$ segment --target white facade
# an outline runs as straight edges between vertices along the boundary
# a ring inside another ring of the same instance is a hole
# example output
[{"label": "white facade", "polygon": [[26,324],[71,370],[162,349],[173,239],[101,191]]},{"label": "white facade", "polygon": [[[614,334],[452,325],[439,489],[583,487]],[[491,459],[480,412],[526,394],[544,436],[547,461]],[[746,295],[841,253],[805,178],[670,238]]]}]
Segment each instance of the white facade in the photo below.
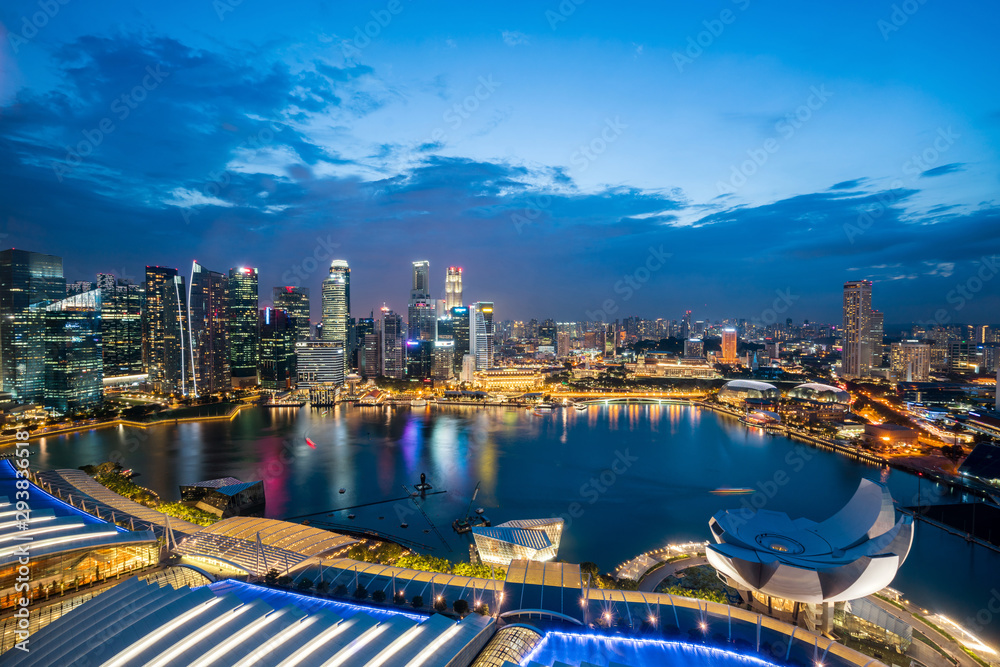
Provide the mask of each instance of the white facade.
[{"label": "white facade", "polygon": [[298,341],[296,345],[296,353],[297,387],[308,387],[326,383],[332,383],[339,386],[344,383],[344,347],[337,343],[326,341]]}]

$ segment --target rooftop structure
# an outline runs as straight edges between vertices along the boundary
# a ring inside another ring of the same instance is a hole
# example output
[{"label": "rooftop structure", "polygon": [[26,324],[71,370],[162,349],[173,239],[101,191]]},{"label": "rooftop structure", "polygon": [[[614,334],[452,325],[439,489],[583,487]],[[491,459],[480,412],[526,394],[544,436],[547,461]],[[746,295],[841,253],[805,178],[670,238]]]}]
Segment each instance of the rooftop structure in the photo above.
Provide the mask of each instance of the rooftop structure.
[{"label": "rooftop structure", "polygon": [[196,503],[197,508],[223,518],[247,514],[262,513],[265,505],[265,497],[263,481],[243,482],[233,477],[229,477],[180,486],[182,500]]},{"label": "rooftop structure", "polygon": [[512,560],[522,560],[545,561],[555,558],[560,542],[564,521],[560,518],[547,519],[521,520],[510,521],[491,527],[476,527],[472,530],[479,556],[484,564],[507,567]]},{"label": "rooftop structure", "polygon": [[717,399],[722,402],[742,407],[749,400],[777,401],[780,397],[780,391],[773,385],[765,382],[750,380],[732,380],[724,385],[717,394]]},{"label": "rooftop structure", "polygon": [[959,467],[959,473],[965,476],[975,478],[985,483],[1000,487],[1000,445],[993,443],[979,443]]},{"label": "rooftop structure", "polygon": [[819,383],[805,383],[795,387],[788,392],[788,397],[816,402],[835,403],[847,405],[851,403],[851,397],[850,393],[837,387]]}]

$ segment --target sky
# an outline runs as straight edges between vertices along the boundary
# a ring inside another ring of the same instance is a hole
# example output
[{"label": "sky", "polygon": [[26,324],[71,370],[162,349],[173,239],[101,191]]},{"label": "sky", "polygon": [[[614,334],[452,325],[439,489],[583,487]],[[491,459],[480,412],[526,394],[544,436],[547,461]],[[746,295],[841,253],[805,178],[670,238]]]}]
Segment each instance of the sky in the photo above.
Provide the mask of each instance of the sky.
[{"label": "sky", "polygon": [[332,259],[346,259],[352,267],[352,311],[358,317],[383,305],[405,313],[412,260],[430,260],[434,295],[443,296],[446,267],[463,266],[466,301],[494,300],[498,319],[609,320],[629,316],[708,319],[735,318],[840,321],[844,280],[872,279],[873,303],[889,323],[1000,323],[1000,202],[1000,62],[996,48],[1000,10],[984,2],[926,0],[808,3],[715,0],[708,2],[609,3],[595,0],[483,3],[179,0],[169,3],[9,0],[0,6],[0,229],[4,245],[60,255],[68,281],[93,279],[100,271],[141,281],[145,265],[175,266],[187,275],[193,260],[212,270],[258,266],[263,305],[276,285],[307,285],[319,313],[319,287]]}]

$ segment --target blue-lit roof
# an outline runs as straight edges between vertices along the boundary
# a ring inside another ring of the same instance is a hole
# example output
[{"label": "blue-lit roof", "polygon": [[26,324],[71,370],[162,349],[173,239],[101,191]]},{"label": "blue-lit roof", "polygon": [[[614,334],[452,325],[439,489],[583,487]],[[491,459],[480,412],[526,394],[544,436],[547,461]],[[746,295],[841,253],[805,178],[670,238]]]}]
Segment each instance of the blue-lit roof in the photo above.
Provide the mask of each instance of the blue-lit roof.
[{"label": "blue-lit roof", "polygon": [[246,482],[219,487],[215,490],[228,496],[233,496],[244,490],[259,484],[259,482]]},{"label": "blue-lit roof", "polygon": [[473,534],[518,545],[537,550],[548,548],[552,545],[546,533],[540,530],[499,526],[493,527],[476,527],[472,529]]}]

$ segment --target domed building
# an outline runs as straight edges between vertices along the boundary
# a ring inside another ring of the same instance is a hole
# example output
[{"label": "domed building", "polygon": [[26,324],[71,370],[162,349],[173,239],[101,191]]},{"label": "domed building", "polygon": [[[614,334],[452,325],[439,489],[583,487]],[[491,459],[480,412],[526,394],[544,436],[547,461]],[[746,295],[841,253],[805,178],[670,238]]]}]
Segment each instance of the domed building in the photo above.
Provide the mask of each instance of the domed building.
[{"label": "domed building", "polygon": [[799,399],[821,403],[836,403],[848,406],[851,402],[851,395],[846,391],[834,386],[818,383],[805,383],[795,387],[788,392],[788,398],[793,399]]},{"label": "domed building", "polygon": [[776,386],[763,382],[751,380],[732,380],[724,385],[717,394],[717,400],[733,406],[743,408],[749,403],[759,406],[764,404],[775,403],[780,399],[780,392]]}]

